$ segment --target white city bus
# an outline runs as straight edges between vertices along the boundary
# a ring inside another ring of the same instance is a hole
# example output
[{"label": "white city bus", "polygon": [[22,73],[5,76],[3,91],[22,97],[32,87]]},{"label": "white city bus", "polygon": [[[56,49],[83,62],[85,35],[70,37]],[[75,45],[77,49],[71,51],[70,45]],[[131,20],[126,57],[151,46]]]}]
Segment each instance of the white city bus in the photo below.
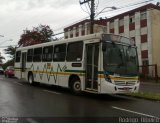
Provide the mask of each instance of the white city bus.
[{"label": "white city bus", "polygon": [[36,82],[59,86],[68,88],[72,89],[73,92],[78,93],[84,91],[101,94],[104,93],[112,94],[137,92],[139,89],[138,68],[137,51],[136,47],[133,42],[133,40],[119,35],[100,33],[96,33],[98,34],[93,34],[79,37],[44,43],[25,47],[21,47],[16,50],[15,67],[15,76],[20,79],[25,79],[31,84],[35,84]]}]

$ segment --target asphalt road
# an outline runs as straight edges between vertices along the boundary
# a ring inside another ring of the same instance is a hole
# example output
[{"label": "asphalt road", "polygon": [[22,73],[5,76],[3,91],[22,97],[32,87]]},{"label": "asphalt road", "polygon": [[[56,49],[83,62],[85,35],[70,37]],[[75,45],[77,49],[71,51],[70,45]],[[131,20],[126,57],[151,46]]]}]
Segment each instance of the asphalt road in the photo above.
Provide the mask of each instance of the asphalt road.
[{"label": "asphalt road", "polygon": [[136,118],[148,118],[149,121],[151,117],[152,118],[157,118],[156,122],[160,123],[160,102],[152,101],[119,95],[99,95],[83,93],[81,96],[76,96],[69,91],[68,89],[60,88],[52,86],[44,85],[41,84],[37,86],[32,86],[25,82],[18,80],[14,78],[6,78],[2,75],[0,75],[0,117],[1,115],[0,123],[4,121],[9,117],[16,117],[19,119],[8,119],[11,120],[17,120],[18,123],[22,117],[25,123],[39,123],[40,121],[47,122],[46,120],[50,118],[51,121],[53,121],[53,118],[73,118],[82,118],[86,117],[90,119],[101,118],[105,121],[105,118],[112,120],[115,118],[120,122],[126,119],[119,119],[129,117]]}]

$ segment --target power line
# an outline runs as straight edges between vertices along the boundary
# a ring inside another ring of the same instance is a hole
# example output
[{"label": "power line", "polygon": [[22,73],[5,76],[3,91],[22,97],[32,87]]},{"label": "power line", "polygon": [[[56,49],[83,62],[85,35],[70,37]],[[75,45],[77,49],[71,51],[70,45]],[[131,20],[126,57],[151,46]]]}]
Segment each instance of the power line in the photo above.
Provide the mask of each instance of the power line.
[{"label": "power line", "polygon": [[[114,11],[119,11],[120,9],[124,9],[128,7],[135,6],[137,4],[137,5],[140,4],[153,1],[155,0],[148,0],[146,1],[137,3],[129,5],[125,6],[118,7],[117,10],[109,10],[101,12],[104,13]],[[54,31],[56,31],[64,28],[79,22],[85,19],[89,18],[89,16],[85,16],[87,17],[81,19],[69,24],[63,26],[53,30]],[[111,1],[110,1],[106,3],[111,3]],[[107,1],[105,0],[104,0],[105,2]]]},{"label": "power line", "polygon": [[114,11],[118,11],[122,9],[126,9],[125,8],[134,6],[145,3],[150,2],[155,0],[148,0],[146,1],[137,3],[125,6],[119,7],[117,9],[105,11],[100,12],[98,15],[95,16],[97,16],[103,13]]},{"label": "power line", "polygon": [[[147,0],[145,1],[136,3],[124,6],[118,7],[117,10],[110,10],[101,12],[100,14],[113,11],[118,11],[122,9],[126,9],[125,8],[134,6],[145,3],[153,1],[156,1],[154,0]],[[72,25],[76,23],[84,20],[85,19],[89,18],[89,16],[86,17],[73,23],[68,25],[69,26],[70,25]],[[59,30],[60,30],[60,28],[59,28],[54,31]],[[84,1],[87,2],[87,1],[88,0]],[[63,26],[66,27],[67,27],[67,26]],[[63,28],[62,26],[61,28]],[[88,3],[89,5],[89,2]],[[97,16],[97,15],[96,14],[96,16]],[[55,33],[55,35],[56,35],[56,34]]]},{"label": "power line", "polygon": [[122,8],[129,7],[141,4],[146,3],[153,1],[156,1],[154,0],[149,0],[145,1],[133,4],[121,7],[119,8]]},{"label": "power line", "polygon": [[87,11],[85,11],[81,5],[82,3],[79,1],[81,9],[88,14],[90,14],[90,12],[89,12],[87,7],[85,3],[85,6]]}]

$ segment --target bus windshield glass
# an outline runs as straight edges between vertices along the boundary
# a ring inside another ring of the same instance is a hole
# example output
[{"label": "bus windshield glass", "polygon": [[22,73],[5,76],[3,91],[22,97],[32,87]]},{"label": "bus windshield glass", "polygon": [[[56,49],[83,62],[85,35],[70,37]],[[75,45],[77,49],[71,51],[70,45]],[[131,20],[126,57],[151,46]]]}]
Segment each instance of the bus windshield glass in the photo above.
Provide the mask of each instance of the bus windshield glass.
[{"label": "bus windshield glass", "polygon": [[103,43],[103,49],[106,49],[104,50],[103,51],[103,60],[104,70],[109,73],[123,75],[137,75],[138,73],[138,64],[136,48],[135,46],[127,45],[123,45],[123,43],[108,42],[104,42],[106,43]]}]

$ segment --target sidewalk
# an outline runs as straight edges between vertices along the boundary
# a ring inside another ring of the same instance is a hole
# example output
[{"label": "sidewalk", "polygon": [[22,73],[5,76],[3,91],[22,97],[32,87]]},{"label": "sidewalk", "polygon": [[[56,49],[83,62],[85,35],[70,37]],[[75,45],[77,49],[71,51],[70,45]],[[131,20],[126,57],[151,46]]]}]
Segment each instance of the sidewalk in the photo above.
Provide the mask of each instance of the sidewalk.
[{"label": "sidewalk", "polygon": [[146,82],[140,82],[140,90],[138,91],[143,92],[149,92],[156,93],[160,93],[160,82],[156,83],[155,81],[148,81]]}]

